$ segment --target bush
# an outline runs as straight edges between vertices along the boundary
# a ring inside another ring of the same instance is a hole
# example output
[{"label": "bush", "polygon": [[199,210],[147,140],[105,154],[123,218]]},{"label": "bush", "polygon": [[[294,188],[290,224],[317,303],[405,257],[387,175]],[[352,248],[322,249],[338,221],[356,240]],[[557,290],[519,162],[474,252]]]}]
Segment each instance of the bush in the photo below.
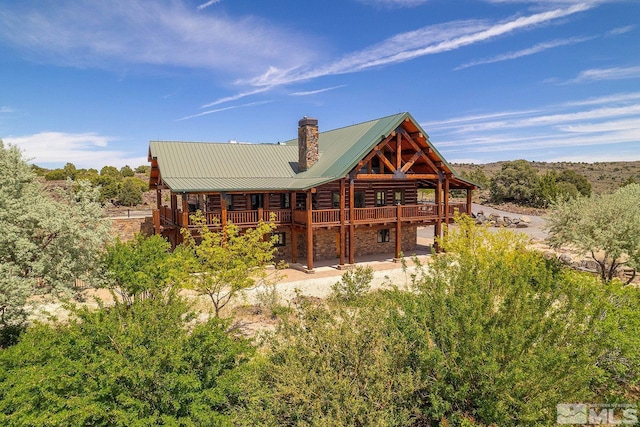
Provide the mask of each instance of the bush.
[{"label": "bush", "polygon": [[125,178],[128,177],[132,177],[134,176],[134,172],[132,168],[130,166],[126,165],[119,170],[121,176]]},{"label": "bush", "polygon": [[370,267],[357,266],[352,270],[346,271],[341,277],[340,281],[335,283],[332,287],[333,297],[346,302],[354,301],[367,293],[370,288],[370,284],[373,279],[373,269]]},{"label": "bush", "polygon": [[217,319],[194,325],[189,323],[194,317],[183,300],[173,299],[167,301],[149,300],[90,311],[86,308],[73,310],[77,318],[64,325],[37,325],[27,331],[18,344],[0,353],[0,424],[43,426],[75,425],[230,425],[231,410],[236,404],[244,365],[254,352],[247,340],[226,334],[228,323]]},{"label": "bush", "polygon": [[303,305],[293,318],[284,320],[275,334],[269,337],[265,354],[252,361],[253,375],[247,382],[250,394],[244,398],[249,408],[239,414],[239,425],[373,426],[406,426],[419,416],[417,400],[422,380],[411,370],[414,345],[384,321],[386,314],[385,307],[372,305],[357,310],[336,306],[312,305],[307,303]]},{"label": "bush", "polygon": [[[622,321],[633,304],[629,296],[610,304],[605,291],[590,276],[563,270],[558,263],[526,249],[526,239],[507,230],[497,233],[476,226],[469,220],[464,220],[442,242],[445,253],[435,258],[427,271],[422,267],[413,277],[411,290],[378,291],[361,296],[356,307],[334,298],[327,304],[303,304],[295,316],[284,321],[277,331],[266,338],[266,352],[252,363],[254,378],[245,400],[249,408],[239,416],[243,424],[290,425],[447,425],[454,426],[497,425],[501,426],[550,425],[555,422],[557,403],[623,398],[625,387],[634,387],[638,356],[631,349],[639,344],[637,317]],[[624,324],[625,341],[613,331],[615,323]],[[616,383],[616,374],[626,379]]]}]

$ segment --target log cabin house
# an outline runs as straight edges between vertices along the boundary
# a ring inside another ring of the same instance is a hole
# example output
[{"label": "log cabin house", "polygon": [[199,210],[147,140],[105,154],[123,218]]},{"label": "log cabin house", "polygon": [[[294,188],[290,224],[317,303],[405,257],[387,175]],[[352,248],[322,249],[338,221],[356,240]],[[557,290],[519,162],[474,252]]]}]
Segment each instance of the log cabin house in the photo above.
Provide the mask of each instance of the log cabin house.
[{"label": "log cabin house", "polygon": [[[477,186],[459,177],[431,143],[426,133],[409,113],[401,113],[371,121],[324,132],[318,131],[318,120],[306,116],[299,121],[298,138],[278,144],[201,143],[150,141],[149,152],[151,165],[150,188],[157,191],[157,208],[153,212],[154,229],[176,245],[181,241],[180,229],[186,227],[195,230],[189,214],[201,209],[210,226],[223,226],[230,221],[242,228],[255,227],[260,220],[267,220],[274,214],[278,239],[278,257],[288,262],[306,262],[306,269],[312,272],[315,260],[335,259],[340,266],[354,263],[357,255],[386,254],[398,257],[417,248],[417,227],[433,225],[435,236],[441,236],[443,223],[450,223],[455,210],[470,214],[472,192]],[[430,203],[418,203],[419,188],[435,189],[435,200]],[[449,193],[454,189],[466,191],[466,203],[451,203]]]}]

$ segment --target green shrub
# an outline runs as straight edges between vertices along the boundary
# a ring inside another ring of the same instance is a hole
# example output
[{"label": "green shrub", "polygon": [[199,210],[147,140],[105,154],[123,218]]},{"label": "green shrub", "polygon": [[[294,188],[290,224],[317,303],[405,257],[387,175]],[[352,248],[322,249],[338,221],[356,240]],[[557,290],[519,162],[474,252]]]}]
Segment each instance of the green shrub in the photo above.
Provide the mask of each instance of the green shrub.
[{"label": "green shrub", "polygon": [[333,297],[346,302],[355,300],[366,294],[370,289],[370,285],[373,278],[373,269],[370,267],[357,266],[353,269],[347,271],[341,276],[341,280],[332,285]]},{"label": "green shrub", "polygon": [[137,425],[231,425],[231,408],[237,404],[244,365],[254,351],[247,341],[227,334],[228,323],[216,318],[193,326],[193,316],[183,300],[171,299],[166,301],[148,300],[90,311],[86,308],[74,310],[77,317],[64,325],[37,325],[28,330],[17,345],[0,352],[0,424],[5,426],[116,425],[126,426]]}]

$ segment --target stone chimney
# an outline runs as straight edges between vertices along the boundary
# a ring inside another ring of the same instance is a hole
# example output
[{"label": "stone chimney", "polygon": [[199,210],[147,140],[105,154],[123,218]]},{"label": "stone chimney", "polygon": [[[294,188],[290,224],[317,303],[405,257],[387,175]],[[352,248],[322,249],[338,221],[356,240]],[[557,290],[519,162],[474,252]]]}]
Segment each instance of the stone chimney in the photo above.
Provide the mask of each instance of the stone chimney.
[{"label": "stone chimney", "polygon": [[298,136],[299,159],[298,166],[298,172],[304,172],[313,166],[317,161],[319,156],[318,143],[318,120],[314,118],[310,118],[305,116],[299,121]]}]

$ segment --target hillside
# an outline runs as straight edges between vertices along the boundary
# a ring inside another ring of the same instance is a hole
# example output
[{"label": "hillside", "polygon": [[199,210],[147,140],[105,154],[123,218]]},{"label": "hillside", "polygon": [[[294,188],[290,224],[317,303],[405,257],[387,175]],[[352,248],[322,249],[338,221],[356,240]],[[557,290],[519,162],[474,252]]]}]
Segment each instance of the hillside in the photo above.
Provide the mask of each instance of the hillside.
[{"label": "hillside", "polygon": [[[610,192],[618,188],[624,182],[633,176],[636,182],[640,182],[640,161],[620,162],[596,162],[592,163],[578,162],[534,162],[529,163],[541,174],[554,169],[559,173],[566,169],[570,169],[579,174],[586,176],[592,185],[592,189],[594,193],[603,193]],[[505,161],[483,164],[451,164],[459,174],[467,174],[477,169],[481,169],[487,177],[491,178],[496,171],[500,170]]]}]

